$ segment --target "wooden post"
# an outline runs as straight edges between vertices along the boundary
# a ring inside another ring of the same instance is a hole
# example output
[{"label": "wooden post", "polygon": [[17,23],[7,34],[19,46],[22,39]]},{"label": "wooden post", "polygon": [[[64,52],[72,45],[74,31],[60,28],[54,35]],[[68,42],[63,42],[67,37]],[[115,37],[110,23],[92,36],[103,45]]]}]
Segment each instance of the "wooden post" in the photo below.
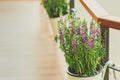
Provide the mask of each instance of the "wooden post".
[{"label": "wooden post", "polygon": [[72,12],[71,9],[74,8],[74,0],[70,0],[70,12]]},{"label": "wooden post", "polygon": [[[103,61],[103,66],[109,59],[109,28],[103,27],[101,27],[101,30],[103,38],[104,38],[103,32],[104,34],[105,30],[106,32],[105,45],[106,50],[105,57]],[[109,69],[107,67],[106,73],[104,79],[105,80],[109,80]]]}]

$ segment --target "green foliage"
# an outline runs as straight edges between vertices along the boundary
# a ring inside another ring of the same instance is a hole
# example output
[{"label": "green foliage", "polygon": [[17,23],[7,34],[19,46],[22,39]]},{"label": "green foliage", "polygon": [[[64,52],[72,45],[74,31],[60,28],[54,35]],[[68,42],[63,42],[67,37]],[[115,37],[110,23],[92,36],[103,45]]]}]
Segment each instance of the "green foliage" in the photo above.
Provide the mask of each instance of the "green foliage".
[{"label": "green foliage", "polygon": [[55,17],[59,17],[60,14],[64,14],[63,15],[67,13],[68,5],[68,4],[66,0],[42,0],[42,3],[46,10],[49,16],[49,17],[54,18]]},{"label": "green foliage", "polygon": [[88,76],[93,75],[97,72],[98,67],[101,63],[101,61],[104,57],[105,52],[104,41],[104,40],[101,35],[100,27],[99,23],[98,23],[93,20],[92,20],[90,24],[90,28],[88,29],[87,23],[85,19],[82,21],[80,18],[76,17],[76,12],[71,13],[73,14],[69,14],[65,17],[61,16],[61,18],[58,22],[59,35],[58,38],[60,41],[60,47],[65,54],[64,54],[66,61],[70,68],[75,74],[79,74],[84,76]]}]

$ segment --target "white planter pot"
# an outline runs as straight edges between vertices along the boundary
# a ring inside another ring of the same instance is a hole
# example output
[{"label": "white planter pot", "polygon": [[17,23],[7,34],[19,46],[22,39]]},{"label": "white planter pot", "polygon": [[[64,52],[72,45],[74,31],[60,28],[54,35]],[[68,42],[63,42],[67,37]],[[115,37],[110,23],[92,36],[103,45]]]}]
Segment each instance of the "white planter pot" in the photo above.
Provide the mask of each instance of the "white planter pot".
[{"label": "white planter pot", "polygon": [[77,75],[73,74],[72,73],[68,72],[68,79],[66,80],[103,80],[102,76],[103,68],[102,68],[99,73],[93,76],[87,77],[81,77]]},{"label": "white planter pot", "polygon": [[54,35],[57,35],[58,33],[58,23],[57,23],[60,18],[58,17],[56,18],[50,18],[50,21],[51,25]]}]

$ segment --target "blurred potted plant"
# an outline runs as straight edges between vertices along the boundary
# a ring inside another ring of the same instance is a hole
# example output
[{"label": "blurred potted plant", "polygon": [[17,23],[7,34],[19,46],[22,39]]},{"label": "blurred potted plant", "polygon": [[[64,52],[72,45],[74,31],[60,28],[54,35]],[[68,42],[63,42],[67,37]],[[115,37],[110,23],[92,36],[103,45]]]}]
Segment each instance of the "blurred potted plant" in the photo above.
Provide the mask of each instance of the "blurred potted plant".
[{"label": "blurred potted plant", "polygon": [[63,15],[67,14],[68,6],[68,0],[42,0],[42,3],[48,14],[49,15],[51,24],[53,28],[53,30],[56,36],[57,32],[58,29],[57,28],[57,22],[59,18],[60,14]]},{"label": "blurred potted plant", "polygon": [[83,22],[80,18],[76,17],[76,12],[71,13],[73,14],[69,14],[65,17],[61,17],[61,18],[58,22],[59,36],[55,38],[56,40],[59,39],[60,47],[64,53],[65,58],[67,65],[68,63],[68,68],[69,80],[101,80],[102,69],[101,62],[104,57],[105,52],[104,41],[104,40],[101,35],[100,27],[99,23],[98,23],[93,20],[91,21],[89,29],[88,28],[86,20],[83,20]]}]

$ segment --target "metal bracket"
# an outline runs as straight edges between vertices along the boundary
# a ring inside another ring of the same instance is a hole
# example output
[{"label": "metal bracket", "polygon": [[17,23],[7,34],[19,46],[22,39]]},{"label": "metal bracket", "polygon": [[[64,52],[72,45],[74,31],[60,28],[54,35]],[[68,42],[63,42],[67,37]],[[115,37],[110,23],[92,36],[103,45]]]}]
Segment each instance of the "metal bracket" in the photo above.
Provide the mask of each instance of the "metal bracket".
[{"label": "metal bracket", "polygon": [[120,67],[116,66],[115,65],[115,64],[110,65],[112,64],[108,65],[108,68],[112,69],[116,71],[120,72]]}]

